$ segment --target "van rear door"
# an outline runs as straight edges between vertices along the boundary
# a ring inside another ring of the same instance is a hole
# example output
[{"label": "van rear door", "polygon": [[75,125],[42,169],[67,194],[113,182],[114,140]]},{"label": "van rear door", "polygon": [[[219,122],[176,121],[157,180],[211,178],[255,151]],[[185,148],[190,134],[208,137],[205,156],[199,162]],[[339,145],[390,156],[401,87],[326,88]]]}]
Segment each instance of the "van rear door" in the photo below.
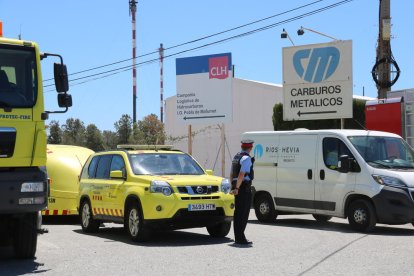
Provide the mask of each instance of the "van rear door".
[{"label": "van rear door", "polygon": [[309,212],[314,211],[315,189],[315,183],[317,143],[318,137],[316,134],[297,134],[293,133],[291,134],[281,135],[278,150],[277,181],[276,196],[275,201],[278,209],[282,210],[299,211]]}]

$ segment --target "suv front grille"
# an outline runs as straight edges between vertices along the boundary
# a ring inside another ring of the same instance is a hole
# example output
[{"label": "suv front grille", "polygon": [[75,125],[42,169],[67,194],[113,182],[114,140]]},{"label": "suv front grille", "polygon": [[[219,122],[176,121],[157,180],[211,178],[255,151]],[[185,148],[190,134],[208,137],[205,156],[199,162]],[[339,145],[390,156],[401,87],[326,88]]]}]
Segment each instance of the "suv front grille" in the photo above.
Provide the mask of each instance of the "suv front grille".
[{"label": "suv front grille", "polygon": [[218,192],[219,191],[219,187],[218,186],[214,186],[208,185],[210,186],[203,185],[205,186],[200,185],[198,186],[195,185],[191,186],[181,186],[177,187],[178,191],[180,194],[199,195],[204,195]]}]

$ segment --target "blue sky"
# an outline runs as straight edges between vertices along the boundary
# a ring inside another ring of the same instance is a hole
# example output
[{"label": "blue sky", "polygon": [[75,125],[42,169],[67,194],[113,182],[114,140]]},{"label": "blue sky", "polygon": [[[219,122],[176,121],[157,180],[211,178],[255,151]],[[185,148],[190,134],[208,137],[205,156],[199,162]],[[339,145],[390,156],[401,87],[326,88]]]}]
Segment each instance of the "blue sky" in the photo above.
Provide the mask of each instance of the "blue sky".
[{"label": "blue sky", "polygon": [[[221,43],[165,59],[164,70],[164,99],[176,94],[175,58],[231,52],[237,78],[280,84],[282,80],[282,48],[291,46],[289,40],[279,38],[283,27],[287,30],[296,45],[330,42],[330,39],[308,32],[301,36],[296,35],[297,29],[302,26],[324,33],[339,39],[353,41],[353,67],[354,95],[361,95],[364,87],[366,96],[376,97],[377,91],[370,73],[375,61],[375,53],[378,31],[379,1],[355,0],[324,12],[280,25],[259,33]],[[43,52],[57,53],[62,55],[67,66],[69,74],[130,58],[132,54],[131,25],[128,0],[106,1],[89,0],[85,1],[75,0],[70,1],[42,0],[35,1],[13,0],[0,0],[0,19],[3,23],[3,36],[17,38],[20,32],[23,39],[36,41]],[[162,42],[165,48],[222,31],[314,2],[310,0],[274,1],[219,0],[201,1],[180,0],[174,1],[140,0],[137,7],[137,55],[146,54],[157,50]],[[114,130],[114,123],[124,114],[132,115],[132,70],[76,85],[79,81],[71,82],[70,93],[73,97],[73,106],[68,113],[52,115],[50,119],[58,120],[62,125],[68,117],[79,118],[86,124],[94,123],[102,130]],[[411,20],[414,1],[391,1],[392,37],[391,45],[394,56],[402,72],[399,80],[391,89],[396,90],[414,87],[412,80],[412,27]],[[152,113],[160,115],[159,61],[137,68],[137,120]],[[166,51],[165,55],[192,48],[275,23],[339,2],[341,0],[324,0],[302,9],[241,29],[202,41]],[[45,87],[46,110],[57,110],[56,93]],[[43,79],[52,78],[53,59],[43,61]],[[130,65],[132,60],[111,67],[71,76],[70,79]],[[138,63],[158,57],[158,54],[137,59]]]}]

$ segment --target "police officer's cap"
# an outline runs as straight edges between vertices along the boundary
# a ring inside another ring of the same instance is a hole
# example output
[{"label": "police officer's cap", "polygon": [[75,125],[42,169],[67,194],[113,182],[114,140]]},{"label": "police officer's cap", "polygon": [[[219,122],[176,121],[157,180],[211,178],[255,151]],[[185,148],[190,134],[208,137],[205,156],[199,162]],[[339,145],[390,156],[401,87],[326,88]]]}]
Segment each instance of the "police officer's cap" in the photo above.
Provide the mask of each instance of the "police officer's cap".
[{"label": "police officer's cap", "polygon": [[254,142],[253,140],[249,139],[245,139],[241,141],[242,145],[242,147],[252,147]]}]

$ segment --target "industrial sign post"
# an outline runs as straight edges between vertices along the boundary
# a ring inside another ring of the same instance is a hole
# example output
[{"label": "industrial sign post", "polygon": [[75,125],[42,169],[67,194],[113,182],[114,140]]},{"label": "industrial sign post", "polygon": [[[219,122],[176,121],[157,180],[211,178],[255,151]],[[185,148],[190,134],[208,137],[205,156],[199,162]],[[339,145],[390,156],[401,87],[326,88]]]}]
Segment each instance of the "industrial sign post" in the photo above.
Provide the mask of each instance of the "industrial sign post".
[{"label": "industrial sign post", "polygon": [[283,117],[284,121],[295,120],[336,119],[352,118],[352,51],[352,41],[335,41],[330,43],[306,45],[295,47],[287,47],[283,48],[283,81],[284,109]]},{"label": "industrial sign post", "polygon": [[176,63],[177,109],[176,118],[180,121],[188,124],[201,123],[220,123],[232,121],[232,62],[230,53],[183,58],[176,59]]}]

